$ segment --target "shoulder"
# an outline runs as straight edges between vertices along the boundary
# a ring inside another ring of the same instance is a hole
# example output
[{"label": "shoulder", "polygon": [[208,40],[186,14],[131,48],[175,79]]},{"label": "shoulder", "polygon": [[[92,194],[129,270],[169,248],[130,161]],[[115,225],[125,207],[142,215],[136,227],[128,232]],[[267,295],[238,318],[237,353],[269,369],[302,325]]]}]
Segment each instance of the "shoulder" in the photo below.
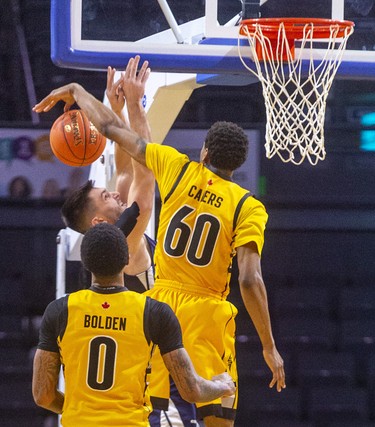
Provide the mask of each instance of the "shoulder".
[{"label": "shoulder", "polygon": [[182,347],[182,335],[180,325],[175,314],[169,306],[165,303],[154,300],[147,296],[147,302],[149,309],[149,323],[150,337],[153,342],[158,345],[162,355],[169,352]]},{"label": "shoulder", "polygon": [[245,205],[250,208],[255,209],[266,210],[265,206],[261,201],[257,199],[254,195],[250,194],[250,196],[245,199],[244,204]]},{"label": "shoulder", "polygon": [[46,314],[49,314],[58,313],[65,309],[67,305],[70,294],[69,294],[64,295],[64,296],[50,302],[47,307],[45,311]]},{"label": "shoulder", "polygon": [[248,223],[248,222],[255,223],[265,224],[268,220],[268,214],[264,205],[258,200],[252,196],[250,196],[244,201],[243,205],[240,210],[238,218],[238,221]]},{"label": "shoulder", "polygon": [[147,297],[146,303],[148,307],[148,308],[153,315],[154,316],[159,318],[160,319],[170,317],[174,317],[175,315],[173,311],[168,304],[164,303],[165,302],[158,301],[148,296]]},{"label": "shoulder", "polygon": [[171,328],[173,329],[178,322],[177,318],[175,314],[169,305],[163,302],[157,301],[150,297],[147,297],[146,308],[149,312],[149,317],[151,321],[154,325],[158,325],[161,329],[165,328],[164,332],[168,332]]},{"label": "shoulder", "polygon": [[155,143],[148,143],[146,147],[146,158],[159,157],[171,159],[182,158],[188,159],[188,157],[184,154],[180,152],[175,148],[171,146]]}]

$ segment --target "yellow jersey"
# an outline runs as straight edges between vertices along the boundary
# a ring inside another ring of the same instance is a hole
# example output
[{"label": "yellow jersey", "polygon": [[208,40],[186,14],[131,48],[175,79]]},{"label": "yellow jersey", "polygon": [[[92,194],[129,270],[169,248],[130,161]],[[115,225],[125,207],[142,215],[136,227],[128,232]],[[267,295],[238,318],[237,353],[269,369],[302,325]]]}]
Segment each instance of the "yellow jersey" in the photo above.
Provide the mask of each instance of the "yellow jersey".
[{"label": "yellow jersey", "polygon": [[264,232],[268,216],[263,204],[250,195],[248,191],[232,181],[229,177],[222,176],[216,171],[210,169],[201,163],[190,161],[188,157],[171,147],[155,144],[148,144],[146,150],[146,165],[154,172],[161,198],[161,208],[158,227],[157,242],[154,259],[155,265],[155,285],[169,284],[186,292],[199,293],[225,299],[229,292],[230,272],[233,258],[236,253],[236,248],[252,241],[256,244],[260,255],[264,244]]},{"label": "yellow jersey", "polygon": [[65,388],[65,396],[61,421],[64,427],[91,427],[95,425],[103,427],[148,427],[148,417],[152,409],[148,395],[147,384],[153,343],[158,344],[162,354],[182,347],[181,331],[176,317],[168,306],[143,295],[121,288],[98,289],[92,288],[78,291],[54,301],[49,304],[43,316],[38,347],[43,350],[59,352],[64,374]]}]

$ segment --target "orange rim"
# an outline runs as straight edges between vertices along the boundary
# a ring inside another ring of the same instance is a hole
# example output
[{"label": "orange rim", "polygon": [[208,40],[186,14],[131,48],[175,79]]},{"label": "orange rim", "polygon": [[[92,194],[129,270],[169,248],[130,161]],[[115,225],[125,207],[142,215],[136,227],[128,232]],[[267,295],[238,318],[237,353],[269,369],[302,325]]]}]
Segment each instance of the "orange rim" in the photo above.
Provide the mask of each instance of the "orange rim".
[{"label": "orange rim", "polygon": [[277,38],[280,25],[283,22],[286,33],[288,39],[292,40],[302,38],[304,34],[304,29],[307,24],[313,26],[313,38],[329,38],[331,34],[330,30],[332,26],[338,26],[338,32],[336,37],[343,37],[346,33],[348,28],[354,27],[354,22],[345,20],[336,20],[320,18],[260,18],[256,19],[247,19],[242,21],[240,25],[240,35],[253,35],[256,31],[257,27],[261,28],[263,35],[271,39]]}]

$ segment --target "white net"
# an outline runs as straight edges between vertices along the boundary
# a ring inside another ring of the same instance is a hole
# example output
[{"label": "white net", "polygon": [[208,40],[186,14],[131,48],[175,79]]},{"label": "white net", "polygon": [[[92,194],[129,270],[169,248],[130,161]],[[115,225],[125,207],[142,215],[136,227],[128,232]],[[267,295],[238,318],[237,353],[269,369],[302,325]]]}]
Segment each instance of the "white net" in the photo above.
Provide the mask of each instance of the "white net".
[{"label": "white net", "polygon": [[277,39],[271,40],[265,35],[261,24],[256,24],[254,28],[250,30],[247,26],[243,26],[241,30],[247,37],[255,67],[254,71],[242,56],[239,37],[238,49],[241,61],[248,70],[257,76],[261,83],[265,102],[267,119],[265,141],[266,156],[271,159],[276,153],[283,162],[290,162],[299,166],[306,158],[312,165],[316,165],[319,160],[324,160],[326,153],[324,143],[324,126],[327,97],[337,70],[342,60],[343,53],[346,47],[347,41],[353,30],[352,26],[343,27],[336,23],[329,26],[329,32],[324,49],[316,49],[316,37],[314,40],[314,29],[318,27],[312,23],[306,23],[301,30],[302,36],[299,42],[298,48],[294,49],[294,39],[290,45],[290,34],[288,42],[288,28],[281,22],[277,31]]}]

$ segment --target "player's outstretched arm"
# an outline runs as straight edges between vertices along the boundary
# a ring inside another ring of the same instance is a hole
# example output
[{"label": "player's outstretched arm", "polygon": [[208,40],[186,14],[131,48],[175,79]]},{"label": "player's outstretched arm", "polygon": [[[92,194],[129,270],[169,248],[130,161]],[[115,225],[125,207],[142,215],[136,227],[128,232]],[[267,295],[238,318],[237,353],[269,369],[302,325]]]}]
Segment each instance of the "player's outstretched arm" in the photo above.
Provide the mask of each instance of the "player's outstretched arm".
[{"label": "player's outstretched arm", "polygon": [[64,394],[57,389],[61,364],[60,363],[60,358],[58,353],[37,349],[34,357],[32,387],[32,391],[34,400],[37,405],[61,415],[64,401]]},{"label": "player's outstretched arm", "polygon": [[235,384],[229,374],[223,373],[212,378],[212,380],[207,380],[199,376],[196,372],[189,356],[184,348],[181,348],[167,353],[162,356],[165,364],[171,375],[183,399],[191,403],[204,402],[208,402],[224,396],[230,396],[234,394],[236,390]]},{"label": "player's outstretched arm", "polygon": [[146,84],[150,75],[151,70],[148,66],[148,61],[144,61],[141,67],[139,69],[140,56],[138,55],[129,60],[128,64],[125,71],[122,75],[122,88],[126,101],[127,109],[131,128],[141,136],[147,140],[151,140],[151,131],[150,127],[143,104]]},{"label": "player's outstretched arm", "polygon": [[[116,143],[115,148],[116,182],[116,190],[120,195],[120,199],[130,205],[136,200],[139,207],[140,213],[135,227],[128,237],[129,253],[137,254],[141,246],[145,246],[144,235],[152,213],[154,198],[155,181],[152,172],[144,166],[132,159],[127,152]],[[130,128],[146,140],[151,140],[151,132],[146,113],[143,106],[143,100],[145,93],[145,88],[150,72],[148,61],[144,61],[139,70],[140,55],[129,60],[126,68],[120,79],[115,81],[116,70],[108,66],[106,93],[111,108],[122,121],[127,122],[124,112],[125,103],[127,108],[129,123]],[[133,264],[127,268],[127,272],[132,271],[138,274],[139,259],[136,255]]]},{"label": "player's outstretched arm", "polygon": [[140,163],[145,164],[145,157],[146,141],[137,134],[110,109],[92,95],[86,91],[83,87],[76,83],[72,83],[54,90],[41,101],[33,107],[33,111],[38,113],[50,111],[59,101],[65,102],[64,110],[67,111],[75,102],[83,110],[89,119],[104,136],[118,143],[129,155]]},{"label": "player's outstretched arm", "polygon": [[[122,89],[125,96],[130,126],[137,134],[147,140],[151,140],[151,130],[143,104],[143,100],[145,93],[145,88],[150,72],[148,65],[148,61],[144,61],[138,70],[140,58],[137,54],[136,58],[130,58],[125,71],[122,76]],[[140,214],[135,228],[128,238],[129,250],[137,251],[144,240],[143,235],[149,222],[152,212],[154,202],[155,182],[154,177],[152,172],[144,166],[136,161],[132,160],[133,168],[133,179],[129,189],[128,199],[128,205],[135,201],[139,204]],[[117,163],[117,156],[124,152],[121,149],[116,151],[116,165]]]},{"label": "player's outstretched arm", "polygon": [[[133,165],[133,161],[127,152],[121,149],[118,144],[115,144],[114,149],[115,154],[116,178],[116,190],[120,195],[120,199],[128,204],[128,198],[129,190],[134,178]],[[107,70],[107,75],[106,96],[113,112],[115,112],[120,119],[127,123],[127,121],[124,113],[125,101],[125,96],[122,85],[122,77],[115,81],[116,69],[109,66]]]},{"label": "player's outstretched arm", "polygon": [[263,347],[263,355],[265,360],[273,375],[272,379],[269,385],[272,388],[274,384],[279,392],[286,387],[285,382],[284,362],[277,349],[273,337],[269,312],[267,296],[265,285],[262,276],[260,258],[255,242],[251,242],[246,245],[237,248],[237,256],[239,272],[239,282],[242,299],[257,331]]}]

